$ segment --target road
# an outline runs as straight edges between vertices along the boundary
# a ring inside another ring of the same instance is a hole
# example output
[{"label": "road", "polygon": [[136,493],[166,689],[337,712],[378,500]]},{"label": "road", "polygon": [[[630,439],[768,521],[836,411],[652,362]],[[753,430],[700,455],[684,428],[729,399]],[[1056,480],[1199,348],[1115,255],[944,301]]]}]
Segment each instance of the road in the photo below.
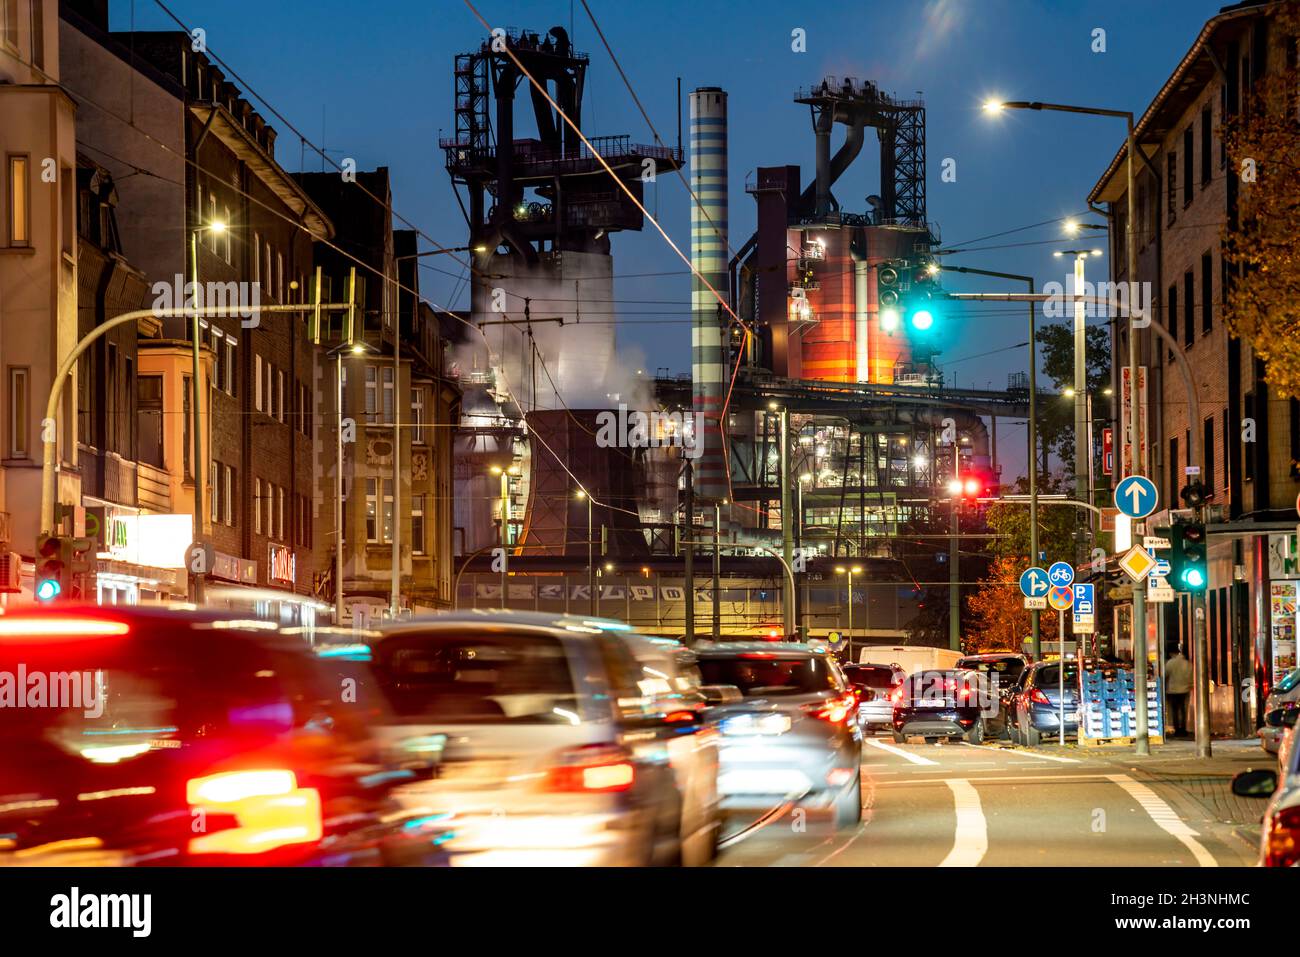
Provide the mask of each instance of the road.
[{"label": "road", "polygon": [[732,819],[719,866],[1243,866],[1255,862],[1248,845],[1175,788],[1150,784],[1122,760],[1071,749],[1013,747],[1008,744],[895,744],[892,739],[868,738],[864,745],[862,767],[863,820],[859,827],[836,832],[820,815],[785,809],[765,823]]}]

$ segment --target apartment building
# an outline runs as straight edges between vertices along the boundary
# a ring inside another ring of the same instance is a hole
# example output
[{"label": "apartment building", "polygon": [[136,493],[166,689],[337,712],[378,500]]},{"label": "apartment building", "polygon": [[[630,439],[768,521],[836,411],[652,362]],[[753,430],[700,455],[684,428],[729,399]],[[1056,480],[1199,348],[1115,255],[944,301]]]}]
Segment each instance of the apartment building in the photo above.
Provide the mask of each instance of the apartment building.
[{"label": "apartment building", "polygon": [[[1136,140],[1141,154],[1135,184],[1138,281],[1149,284],[1155,316],[1186,355],[1199,401],[1199,416],[1192,422],[1185,381],[1170,348],[1151,332],[1140,333],[1138,347],[1147,378],[1148,427],[1144,443],[1147,472],[1160,489],[1161,507],[1147,526],[1167,524],[1173,511],[1184,508],[1179,492],[1197,474],[1209,490],[1210,578],[1206,603],[1212,726],[1215,732],[1249,734],[1259,722],[1242,687],[1256,687],[1256,701],[1282,672],[1295,665],[1296,601],[1300,570],[1296,562],[1296,500],[1300,487],[1300,411],[1295,400],[1278,397],[1267,383],[1267,368],[1246,343],[1230,335],[1221,317],[1225,290],[1245,281],[1221,255],[1224,227],[1236,226],[1240,185],[1220,135],[1225,120],[1256,107],[1252,95],[1261,78],[1290,64],[1297,38],[1280,36],[1272,28],[1278,3],[1256,2],[1231,5],[1207,22],[1180,63],[1136,122]],[[1127,226],[1126,148],[1122,145],[1089,197],[1110,210],[1112,279],[1127,281],[1124,244]],[[1185,595],[1176,603],[1149,607],[1149,648],[1179,644],[1191,655],[1191,610]],[[1120,321],[1113,342],[1116,372],[1128,362],[1128,329]],[[1193,433],[1200,441],[1200,456],[1192,457]]]}]

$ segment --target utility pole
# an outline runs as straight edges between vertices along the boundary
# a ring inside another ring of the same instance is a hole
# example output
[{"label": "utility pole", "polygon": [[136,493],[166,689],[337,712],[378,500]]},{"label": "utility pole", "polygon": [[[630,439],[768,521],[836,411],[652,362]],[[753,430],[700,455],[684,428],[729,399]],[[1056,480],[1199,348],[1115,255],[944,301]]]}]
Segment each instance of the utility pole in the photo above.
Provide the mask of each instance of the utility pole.
[{"label": "utility pole", "polygon": [[694,546],[692,531],[694,504],[693,477],[693,461],[687,457],[685,468],[684,530],[681,539],[680,545],[684,550],[685,641],[688,646],[695,642]]},{"label": "utility pole", "polygon": [[960,441],[953,441],[953,471],[950,483],[951,503],[951,534],[949,540],[949,643],[952,650],[960,651],[960,585],[959,562],[960,511],[961,491],[959,471],[960,451]]},{"label": "utility pole", "polygon": [[721,634],[721,617],[720,598],[721,548],[720,527],[721,505],[715,502],[715,516],[713,540],[712,588],[713,592],[712,611],[712,636],[715,641],[720,640]]},{"label": "utility pole", "polygon": [[[785,407],[780,407],[778,415],[779,441],[779,455],[783,561],[788,568],[793,566],[793,553],[794,525],[792,519],[793,506],[790,484],[788,436],[788,413]],[[794,586],[783,588],[784,636],[787,640],[794,640],[795,624],[795,601]]]}]

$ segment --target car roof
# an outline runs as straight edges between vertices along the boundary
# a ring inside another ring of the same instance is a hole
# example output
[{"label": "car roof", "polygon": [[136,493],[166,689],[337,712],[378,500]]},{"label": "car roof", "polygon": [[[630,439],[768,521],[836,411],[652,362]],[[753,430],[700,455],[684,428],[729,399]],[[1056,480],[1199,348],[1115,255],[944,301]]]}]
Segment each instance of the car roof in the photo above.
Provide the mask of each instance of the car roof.
[{"label": "car roof", "polygon": [[107,606],[72,602],[46,606],[28,605],[11,607],[0,618],[13,632],[0,635],[0,646],[39,642],[40,634],[25,635],[18,626],[27,621],[83,620],[90,621],[123,622],[131,628],[123,638],[150,641],[164,640],[170,642],[185,639],[181,636],[252,640],[289,650],[309,651],[308,643],[299,635],[286,634],[277,623],[236,612],[197,607],[186,603],[152,603],[145,605],[121,605]]},{"label": "car roof", "polygon": [[1012,658],[1022,660],[1026,660],[1023,654],[1012,652],[992,652],[985,653],[965,655],[959,660],[964,661],[994,661]]},{"label": "car roof", "polygon": [[720,657],[731,654],[766,652],[775,655],[828,657],[825,650],[794,642],[748,641],[702,641],[693,646],[692,650],[702,657],[706,655]]}]

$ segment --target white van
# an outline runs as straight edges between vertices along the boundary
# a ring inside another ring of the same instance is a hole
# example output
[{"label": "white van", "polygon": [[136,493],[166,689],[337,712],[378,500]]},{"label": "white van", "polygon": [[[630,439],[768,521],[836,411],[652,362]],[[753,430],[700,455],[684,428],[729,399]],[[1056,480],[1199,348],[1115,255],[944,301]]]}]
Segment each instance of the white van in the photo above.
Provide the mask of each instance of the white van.
[{"label": "white van", "polygon": [[961,652],[943,648],[920,646],[865,646],[859,650],[858,664],[898,665],[909,675],[922,670],[946,670],[954,668],[962,656]]}]

